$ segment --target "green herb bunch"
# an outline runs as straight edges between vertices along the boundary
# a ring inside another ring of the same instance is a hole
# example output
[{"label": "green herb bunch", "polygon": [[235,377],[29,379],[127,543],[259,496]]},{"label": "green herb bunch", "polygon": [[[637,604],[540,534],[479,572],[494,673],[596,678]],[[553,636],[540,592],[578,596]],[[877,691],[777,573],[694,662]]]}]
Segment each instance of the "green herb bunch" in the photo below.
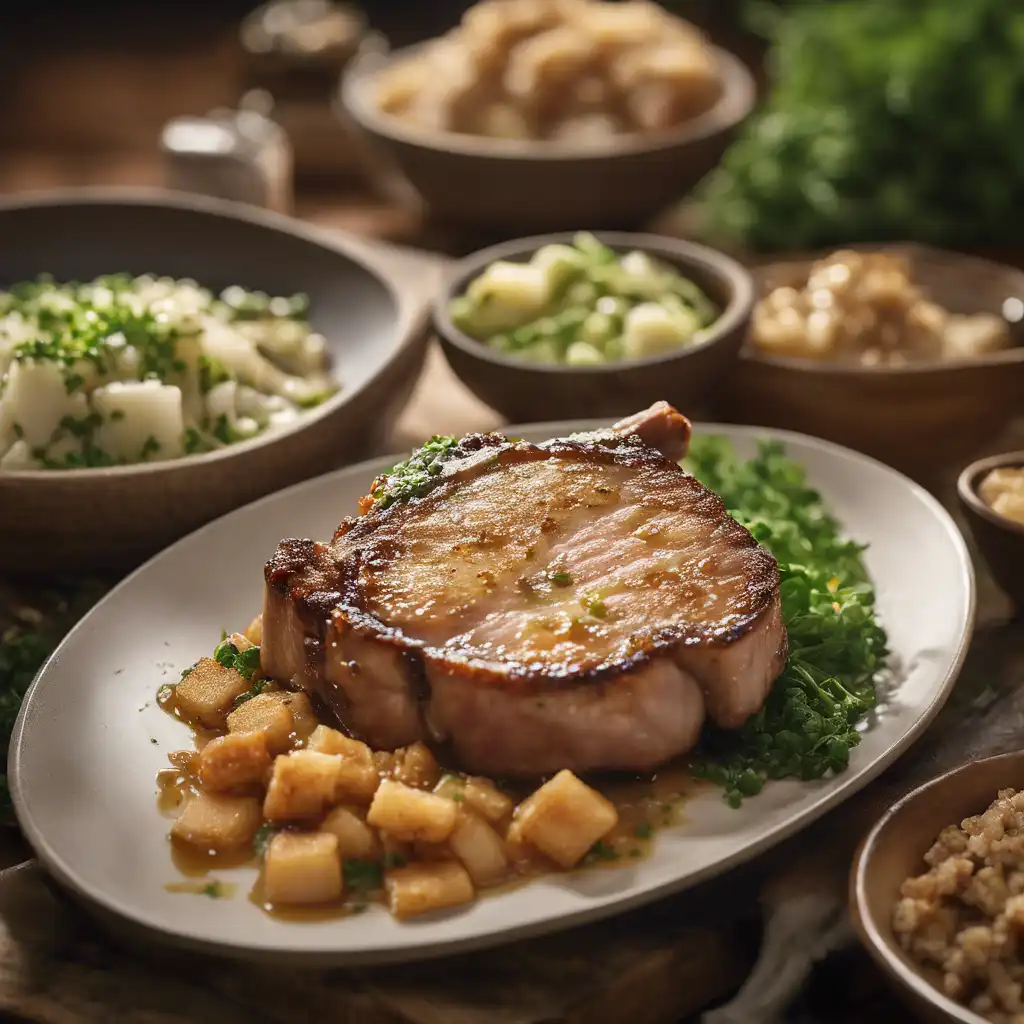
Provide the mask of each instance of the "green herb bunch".
[{"label": "green herb bunch", "polygon": [[886,660],[888,640],[875,615],[874,593],[862,559],[863,547],[842,537],[839,526],[816,491],[807,486],[802,466],[788,458],[778,442],[761,442],[756,458],[741,461],[723,438],[695,437],[685,467],[721,496],[731,514],[774,554],[780,565],[782,609],[789,639],[789,660],[762,710],[736,732],[705,728],[694,773],[724,787],[726,799],[735,806],[761,790],[766,779],[814,779],[846,769],[851,749],[860,742],[857,727],[876,703],[876,679]]},{"label": "green herb bunch", "polygon": [[1014,0],[838,0],[828,3],[792,3],[771,11],[773,90],[701,190],[707,235],[756,249],[796,249],[847,243],[908,239],[950,246],[1016,239],[1013,211],[1024,202],[1024,134],[1019,129],[1019,109],[1024,96],[1024,9]]}]

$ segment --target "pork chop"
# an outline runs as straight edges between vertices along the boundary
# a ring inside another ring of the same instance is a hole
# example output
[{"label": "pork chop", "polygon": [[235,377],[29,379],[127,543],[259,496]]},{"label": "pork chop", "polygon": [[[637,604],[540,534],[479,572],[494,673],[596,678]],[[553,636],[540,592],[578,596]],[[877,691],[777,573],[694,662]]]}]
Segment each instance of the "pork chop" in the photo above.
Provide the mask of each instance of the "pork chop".
[{"label": "pork chop", "polygon": [[685,452],[690,424],[671,407],[661,404],[609,431],[534,444],[497,435],[472,435],[460,441],[419,495],[341,522],[331,544],[285,539],[266,568],[262,661],[267,674],[316,693],[349,732],[378,748],[391,749],[421,739],[450,741],[462,766],[474,772],[512,776],[539,775],[558,770],[649,769],[695,746],[706,716],[723,728],[735,728],[760,709],[787,656],[776,562],[726,511],[722,501],[674,461]]}]

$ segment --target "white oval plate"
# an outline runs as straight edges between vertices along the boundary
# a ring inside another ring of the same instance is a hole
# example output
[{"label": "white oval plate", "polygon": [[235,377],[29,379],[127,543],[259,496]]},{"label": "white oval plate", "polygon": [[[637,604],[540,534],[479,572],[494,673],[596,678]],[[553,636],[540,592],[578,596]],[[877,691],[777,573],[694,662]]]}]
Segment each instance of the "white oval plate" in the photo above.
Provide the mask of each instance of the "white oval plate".
[{"label": "white oval plate", "polygon": [[[263,563],[284,535],[328,538],[376,474],[397,459],[379,459],[313,480],[258,501],[202,528],[154,558],[119,585],[76,627],[46,664],[26,699],[12,739],[9,772],[19,822],[43,862],[57,879],[95,904],[176,943],[237,956],[345,964],[421,959],[501,943],[607,916],[686,888],[757,855],[856,792],[909,746],[943,705],[965,653],[973,620],[974,580],[967,548],[947,512],[924,490],[889,468],[843,448],[801,435],[745,427],[704,425],[697,432],[727,435],[742,455],[752,454],[758,436],[778,437],[834,509],[851,537],[868,543],[867,564],[877,587],[879,613],[901,667],[900,681],[841,776],[821,781],[771,783],[761,795],[732,811],[713,790],[688,802],[686,824],[659,834],[650,858],[616,869],[550,876],[452,912],[402,924],[378,906],[356,917],[294,923],[267,916],[244,896],[256,876],[253,868],[217,872],[221,881],[239,881],[236,897],[217,900],[165,891],[176,876],[167,841],[168,820],[157,811],[155,777],[169,751],[192,745],[187,728],[161,711],[154,701],[157,688],[218,643],[222,629],[242,628],[261,604]],[[540,440],[596,425],[577,423],[509,428],[512,435]]]}]

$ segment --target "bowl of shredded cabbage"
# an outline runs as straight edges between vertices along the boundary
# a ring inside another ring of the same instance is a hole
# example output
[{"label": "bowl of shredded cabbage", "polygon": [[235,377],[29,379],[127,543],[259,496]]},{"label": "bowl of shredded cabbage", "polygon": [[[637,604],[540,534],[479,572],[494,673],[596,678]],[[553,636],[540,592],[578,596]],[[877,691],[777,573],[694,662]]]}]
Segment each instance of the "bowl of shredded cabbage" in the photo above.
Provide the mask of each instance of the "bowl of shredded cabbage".
[{"label": "bowl of shredded cabbage", "polygon": [[755,298],[752,277],[740,264],[713,249],[680,240],[643,234],[578,232],[522,239],[476,252],[457,265],[434,305],[434,323],[447,359],[460,378],[480,398],[514,421],[591,416],[617,416],[662,397],[688,408],[706,404],[738,355]]},{"label": "bowl of shredded cabbage", "polygon": [[78,190],[0,203],[0,381],[0,572],[41,574],[125,569],[189,531],[236,506],[341,464],[380,439],[418,376],[425,340],[423,303],[394,289],[385,268],[360,246],[255,208],[171,193]]}]

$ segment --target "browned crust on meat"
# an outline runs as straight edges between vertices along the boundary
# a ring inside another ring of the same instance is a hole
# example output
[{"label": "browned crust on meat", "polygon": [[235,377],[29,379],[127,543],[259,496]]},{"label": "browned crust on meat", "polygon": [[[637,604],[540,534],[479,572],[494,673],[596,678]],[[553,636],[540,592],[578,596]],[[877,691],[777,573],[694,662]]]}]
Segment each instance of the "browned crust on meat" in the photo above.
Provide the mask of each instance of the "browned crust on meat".
[{"label": "browned crust on meat", "polygon": [[338,560],[325,545],[306,540],[284,540],[265,568],[266,583],[296,605],[310,637],[322,641],[329,620],[341,632],[350,630],[399,649],[420,666],[429,665],[456,677],[473,678],[478,684],[526,691],[537,688],[546,690],[607,681],[689,644],[727,646],[754,630],[779,598],[779,575],[776,560],[748,531],[729,516],[720,498],[660,453],[633,435],[599,441],[560,439],[537,445],[492,434],[465,437],[429,492],[412,502],[442,502],[467,475],[486,471],[497,463],[508,465],[541,459],[594,460],[637,469],[646,465],[671,466],[679,472],[681,485],[710,494],[713,508],[722,516],[729,543],[755,552],[746,585],[749,614],[727,627],[685,623],[663,628],[637,640],[634,650],[626,657],[586,669],[536,669],[510,661],[496,667],[428,645],[381,621],[360,604],[359,569],[367,561],[386,560],[395,554],[389,540],[374,538],[378,526],[404,514],[408,501],[341,522],[333,540],[357,545]]}]

